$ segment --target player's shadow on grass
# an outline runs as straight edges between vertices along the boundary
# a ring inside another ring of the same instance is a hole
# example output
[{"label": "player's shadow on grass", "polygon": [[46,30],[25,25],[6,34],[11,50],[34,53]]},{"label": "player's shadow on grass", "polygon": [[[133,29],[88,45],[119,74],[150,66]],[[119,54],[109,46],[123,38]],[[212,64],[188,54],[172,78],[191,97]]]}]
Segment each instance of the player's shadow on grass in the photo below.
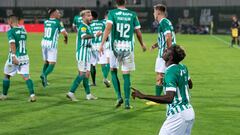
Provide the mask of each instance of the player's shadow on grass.
[{"label": "player's shadow on grass", "polygon": [[[115,121],[122,122],[120,121],[126,122],[126,121],[134,118],[137,117],[143,113],[145,109],[151,108],[148,106],[143,108],[135,110],[136,109],[129,110],[117,109],[118,110],[113,109],[109,109],[105,111],[97,111],[99,112],[93,111],[92,113],[88,113],[92,110],[88,110],[90,111],[86,114],[81,114],[81,112],[72,114],[66,115],[68,117],[62,117],[51,122],[47,121],[45,122],[40,120],[41,124],[42,125],[28,127],[20,128],[12,134],[18,134],[22,132],[27,133],[36,133],[40,131],[43,131],[39,134],[45,133],[43,134],[71,134],[91,132],[91,130],[95,129],[96,128],[100,128],[108,125],[112,123],[110,122],[117,122]],[[58,128],[60,127],[65,127],[63,128]],[[54,130],[50,130],[53,129],[54,127]]]}]

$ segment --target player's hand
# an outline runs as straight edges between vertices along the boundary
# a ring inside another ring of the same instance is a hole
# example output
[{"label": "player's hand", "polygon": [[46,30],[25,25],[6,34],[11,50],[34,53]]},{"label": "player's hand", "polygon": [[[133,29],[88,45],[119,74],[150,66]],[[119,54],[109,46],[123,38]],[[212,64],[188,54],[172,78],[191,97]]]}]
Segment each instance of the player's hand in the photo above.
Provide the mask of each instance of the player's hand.
[{"label": "player's hand", "polygon": [[13,63],[13,64],[18,65],[19,65],[19,61],[17,60],[16,56],[14,56],[12,57]]},{"label": "player's hand", "polygon": [[64,42],[67,46],[68,41],[68,37],[64,37]]},{"label": "player's hand", "polygon": [[150,51],[153,51],[155,49],[155,45],[152,45],[150,49]]},{"label": "player's hand", "polygon": [[96,33],[96,37],[98,37],[102,35],[102,33],[103,32],[99,31]]},{"label": "player's hand", "polygon": [[99,50],[100,57],[102,54],[104,54],[103,47],[103,45],[100,45]]},{"label": "player's hand", "polygon": [[132,87],[131,88],[133,91],[131,95],[132,95],[133,99],[137,98],[136,97],[140,99],[143,99],[144,98],[144,94],[143,94],[139,91],[136,89]]},{"label": "player's hand", "polygon": [[144,44],[141,46],[143,51],[144,53],[147,49],[146,45]]}]

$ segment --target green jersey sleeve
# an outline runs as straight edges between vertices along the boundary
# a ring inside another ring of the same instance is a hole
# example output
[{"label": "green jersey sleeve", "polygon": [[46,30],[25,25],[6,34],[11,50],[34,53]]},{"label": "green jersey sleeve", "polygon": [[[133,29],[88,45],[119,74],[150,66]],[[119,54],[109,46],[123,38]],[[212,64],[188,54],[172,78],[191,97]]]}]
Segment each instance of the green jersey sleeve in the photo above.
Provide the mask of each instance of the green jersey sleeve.
[{"label": "green jersey sleeve", "polygon": [[164,78],[165,83],[166,91],[171,91],[176,92],[177,84],[177,77],[175,73],[173,72],[167,72],[165,76],[165,80]]},{"label": "green jersey sleeve", "polygon": [[113,24],[114,18],[112,12],[110,11],[108,15],[108,18],[107,23],[109,23]]},{"label": "green jersey sleeve", "polygon": [[79,27],[79,29],[78,36],[82,38],[83,36],[87,35],[88,31],[88,28],[87,27],[82,25],[82,26]]},{"label": "green jersey sleeve", "polygon": [[58,28],[60,32],[61,32],[65,31],[64,24],[61,22],[59,22]]},{"label": "green jersey sleeve", "polygon": [[167,21],[163,20],[161,23],[161,27],[164,34],[165,35],[169,33],[171,33],[172,29],[171,26]]},{"label": "green jersey sleeve", "polygon": [[140,23],[137,16],[134,17],[134,22],[133,22],[135,30],[136,29],[140,29],[141,28]]},{"label": "green jersey sleeve", "polygon": [[10,45],[10,43],[15,43],[15,38],[12,30],[9,30],[7,33],[8,37],[8,41]]}]

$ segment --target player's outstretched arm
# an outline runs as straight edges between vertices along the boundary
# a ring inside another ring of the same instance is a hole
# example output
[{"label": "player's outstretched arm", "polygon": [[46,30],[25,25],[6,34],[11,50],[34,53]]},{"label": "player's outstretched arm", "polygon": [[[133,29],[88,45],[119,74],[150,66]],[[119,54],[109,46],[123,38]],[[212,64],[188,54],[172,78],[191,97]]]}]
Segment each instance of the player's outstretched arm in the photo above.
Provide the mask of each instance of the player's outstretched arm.
[{"label": "player's outstretched arm", "polygon": [[135,29],[136,34],[139,42],[142,48],[142,49],[144,53],[147,49],[146,46],[143,42],[141,30],[139,29]]},{"label": "player's outstretched arm", "polygon": [[158,43],[156,43],[152,45],[150,49],[151,51],[158,47]]},{"label": "player's outstretched arm", "polygon": [[146,95],[142,93],[138,90],[134,88],[131,87],[132,91],[133,89],[132,96],[134,100],[136,97],[140,99],[144,99],[149,100],[154,102],[159,103],[167,104],[172,103],[173,100],[175,95],[175,92],[171,91],[167,91],[166,94],[167,95],[159,96]]},{"label": "player's outstretched arm", "polygon": [[67,44],[68,42],[68,32],[67,34],[66,30],[65,30],[61,32],[64,37],[64,43]]}]

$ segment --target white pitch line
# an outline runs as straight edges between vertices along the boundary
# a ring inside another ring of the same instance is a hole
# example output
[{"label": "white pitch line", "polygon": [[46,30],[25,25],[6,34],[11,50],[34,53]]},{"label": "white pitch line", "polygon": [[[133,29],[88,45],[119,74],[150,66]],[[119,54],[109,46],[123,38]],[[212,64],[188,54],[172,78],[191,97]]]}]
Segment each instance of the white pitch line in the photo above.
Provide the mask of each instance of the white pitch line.
[{"label": "white pitch line", "polygon": [[[214,35],[211,35],[212,37],[219,41],[220,41],[229,46],[232,45],[230,43]],[[237,47],[234,45],[233,47],[237,49],[240,49],[239,47]]]}]

